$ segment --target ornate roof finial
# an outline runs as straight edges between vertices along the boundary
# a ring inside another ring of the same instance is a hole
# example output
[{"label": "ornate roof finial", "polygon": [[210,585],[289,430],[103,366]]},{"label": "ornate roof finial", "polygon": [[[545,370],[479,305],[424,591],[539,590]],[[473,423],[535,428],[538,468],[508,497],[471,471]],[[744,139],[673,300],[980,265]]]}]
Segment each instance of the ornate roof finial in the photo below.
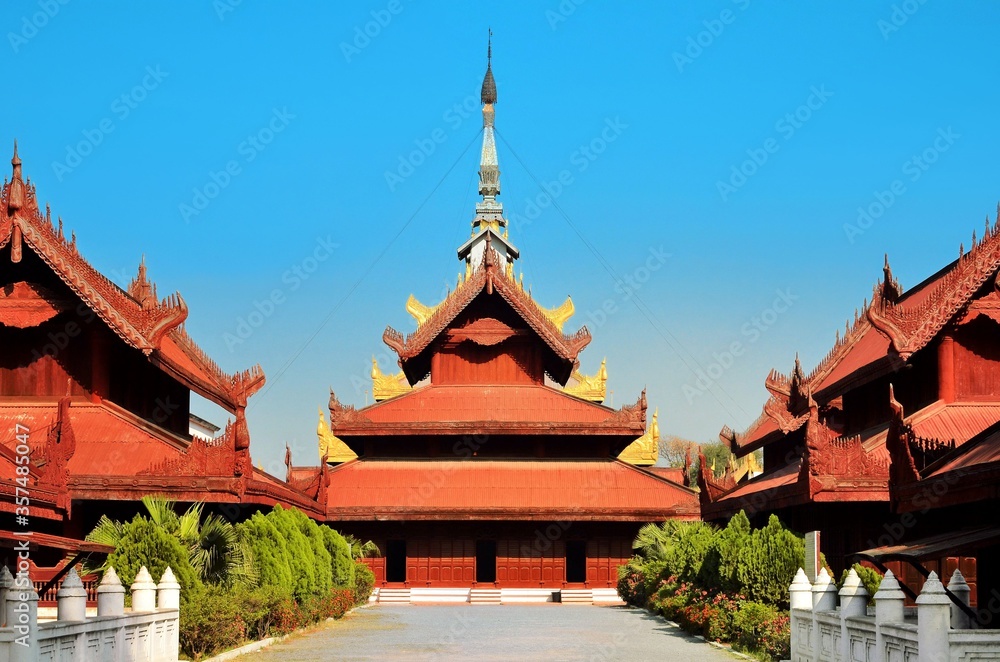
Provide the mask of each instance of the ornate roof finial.
[{"label": "ornate roof finial", "polygon": [[489,29],[488,46],[488,62],[487,71],[485,75],[481,90],[481,103],[484,105],[497,103],[497,93],[495,81],[491,69],[491,55],[492,57],[491,45],[492,31]]},{"label": "ornate roof finial", "polygon": [[10,186],[8,197],[8,213],[16,211],[25,205],[25,189],[22,177],[21,167],[22,163],[19,157],[17,143],[15,139],[13,155],[11,162],[13,169],[12,180]]}]

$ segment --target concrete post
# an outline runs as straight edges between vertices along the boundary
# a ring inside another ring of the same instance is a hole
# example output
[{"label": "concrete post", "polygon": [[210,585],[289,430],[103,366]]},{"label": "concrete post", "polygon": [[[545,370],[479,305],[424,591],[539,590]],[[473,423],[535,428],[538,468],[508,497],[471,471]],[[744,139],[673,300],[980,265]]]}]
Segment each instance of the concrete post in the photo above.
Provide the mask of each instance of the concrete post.
[{"label": "concrete post", "polygon": [[905,595],[891,570],[889,570],[882,579],[879,588],[874,597],[875,603],[876,640],[875,653],[872,662],[888,662],[884,656],[886,648],[885,636],[883,630],[883,625],[890,623],[903,623]]},{"label": "concrete post", "polygon": [[951,619],[951,603],[936,573],[930,572],[917,599],[919,662],[946,662],[949,658],[949,630]]},{"label": "concrete post", "polygon": [[124,614],[124,602],[125,590],[114,568],[109,566],[100,583],[97,590],[97,616],[120,616]]},{"label": "concrete post", "polygon": [[155,597],[156,585],[153,581],[146,567],[142,565],[131,587],[132,607],[132,613],[151,612],[155,610]]},{"label": "concrete post", "polygon": [[841,660],[851,660],[851,654],[849,630],[847,619],[853,617],[863,617],[867,615],[868,594],[855,570],[851,568],[839,593],[840,599],[841,633]]},{"label": "concrete post", "polygon": [[791,659],[795,660],[805,653],[805,649],[809,643],[801,640],[799,619],[803,618],[796,614],[796,609],[812,611],[812,587],[803,569],[799,567],[789,588],[791,621],[790,625],[791,633]]},{"label": "concrete post", "polygon": [[813,618],[810,646],[812,651],[812,659],[818,660],[822,648],[821,628],[817,618],[819,612],[837,610],[837,590],[825,567],[820,570],[820,572],[812,588]]},{"label": "concrete post", "polygon": [[39,650],[37,616],[37,610],[39,597],[30,578],[27,573],[18,573],[12,588],[8,592],[6,598],[6,623],[8,628],[13,628],[15,637],[14,644],[10,647],[9,662],[37,662]]},{"label": "concrete post", "polygon": [[[968,607],[970,604],[971,590],[960,570],[956,568],[948,584],[948,589]],[[951,607],[951,629],[969,629],[971,626],[970,617],[956,605],[952,602]]]},{"label": "concrete post", "polygon": [[6,618],[6,610],[5,603],[8,592],[13,588],[14,582],[14,578],[7,567],[3,566],[0,570],[0,626],[4,625]]},{"label": "concrete post", "polygon": [[176,580],[170,567],[167,567],[164,572],[157,587],[157,605],[158,609],[179,609],[180,585]]},{"label": "concrete post", "polygon": [[86,621],[86,610],[87,592],[75,568],[71,568],[64,578],[61,586],[57,593],[57,621]]}]

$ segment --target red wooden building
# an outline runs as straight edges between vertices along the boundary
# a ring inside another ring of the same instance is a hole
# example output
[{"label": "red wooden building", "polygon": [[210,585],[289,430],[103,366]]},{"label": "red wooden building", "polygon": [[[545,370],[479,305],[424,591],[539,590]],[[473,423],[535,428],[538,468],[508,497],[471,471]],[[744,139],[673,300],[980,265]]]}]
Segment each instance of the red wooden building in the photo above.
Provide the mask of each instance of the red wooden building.
[{"label": "red wooden building", "polygon": [[997,538],[959,545],[964,530],[996,522],[997,490],[995,432],[1000,421],[1000,228],[987,224],[984,235],[955,261],[907,291],[894,278],[887,260],[873,295],[813,372],[805,374],[797,361],[790,376],[772,371],[764,383],[771,395],[760,418],[741,434],[725,427],[719,436],[739,457],[762,448],[764,474],[741,484],[716,478],[703,468],[700,478],[703,518],[719,522],[741,509],[758,520],[773,512],[798,531],[821,530],[822,549],[837,572],[861,551],[876,551],[866,557],[900,562],[906,555],[876,552],[945,533],[945,544],[922,549],[918,564],[897,568],[916,590],[926,569],[948,572],[959,564],[971,585],[976,583],[977,569],[997,568]]},{"label": "red wooden building", "polygon": [[[315,499],[252,467],[245,411],[248,400],[265,382],[259,366],[233,375],[225,373],[190,339],[183,326],[189,310],[179,293],[159,299],[142,263],[129,286],[123,289],[95,270],[78,251],[75,235],[65,237],[61,219],[54,224],[47,206],[42,213],[32,183],[24,180],[15,145],[12,180],[4,183],[0,200],[0,494],[0,510],[7,514],[2,528],[81,539],[103,514],[127,517],[138,510],[140,497],[154,492],[182,502],[200,501],[233,506],[226,514],[238,518],[241,507],[269,507],[276,503],[295,505],[318,519],[324,516]],[[191,437],[188,430],[191,393],[196,393],[219,405],[233,416],[222,435],[212,440]],[[27,523],[13,521],[17,496],[30,493],[30,515]],[[35,561],[46,565],[58,559],[37,557]],[[22,465],[21,455],[30,456],[30,464]]]},{"label": "red wooden building", "polygon": [[[401,374],[384,376],[374,364],[376,404],[357,409],[330,395],[330,429],[320,426],[321,452],[330,466],[326,502],[327,521],[340,530],[377,542],[385,556],[371,560],[384,599],[447,599],[497,600],[501,596],[548,600],[554,595],[614,596],[617,566],[631,557],[631,543],[641,524],[672,518],[698,518],[697,498],[691,489],[620,458],[646,458],[645,465],[656,461],[655,439],[646,430],[646,394],[632,405],[614,409],[602,405],[605,375],[604,366],[595,378],[578,374],[578,356],[592,338],[585,327],[566,335],[562,327],[573,311],[570,299],[556,310],[540,307],[513,273],[519,253],[510,240],[499,195],[500,183],[493,127],[496,86],[489,66],[482,88],[484,131],[478,202],[470,238],[457,252],[466,269],[455,291],[436,306],[424,306],[411,297],[407,305],[419,328],[407,337],[389,327],[382,338],[398,355]],[[288,478],[306,483],[314,474],[291,467]]]}]

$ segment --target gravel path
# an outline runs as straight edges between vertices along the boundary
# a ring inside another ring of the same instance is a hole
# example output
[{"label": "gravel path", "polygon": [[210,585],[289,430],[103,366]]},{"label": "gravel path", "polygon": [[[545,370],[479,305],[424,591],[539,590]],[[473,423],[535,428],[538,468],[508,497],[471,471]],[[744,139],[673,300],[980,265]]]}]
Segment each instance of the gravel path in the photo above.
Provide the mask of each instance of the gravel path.
[{"label": "gravel path", "polygon": [[738,658],[690,636],[641,610],[631,608],[560,605],[449,606],[377,605],[357,610],[342,620],[329,623],[243,658],[249,662],[341,660],[544,660],[630,661],[661,660],[680,662],[734,662]]}]

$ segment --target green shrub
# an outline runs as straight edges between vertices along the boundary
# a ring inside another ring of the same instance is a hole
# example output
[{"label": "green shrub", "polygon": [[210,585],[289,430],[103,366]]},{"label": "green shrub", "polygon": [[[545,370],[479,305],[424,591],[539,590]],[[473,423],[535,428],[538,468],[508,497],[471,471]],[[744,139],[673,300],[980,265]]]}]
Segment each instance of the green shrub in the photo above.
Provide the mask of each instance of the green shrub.
[{"label": "green shrub", "polygon": [[259,512],[237,526],[237,531],[252,555],[257,569],[260,585],[290,588],[294,584],[287,541],[271,519]]},{"label": "green shrub", "polygon": [[804,557],[804,540],[783,527],[777,517],[772,514],[765,528],[753,531],[748,542],[744,544],[742,556],[737,569],[737,576],[744,595],[751,599],[769,604],[787,606],[788,588]]},{"label": "green shrub", "polygon": [[186,602],[200,591],[202,585],[189,561],[189,554],[179,540],[145,517],[138,515],[132,520],[121,525],[121,536],[114,552],[108,556],[106,567],[109,565],[115,568],[116,572],[122,583],[128,590],[142,566],[146,567],[154,582],[158,582],[165,569],[169,566],[181,587],[181,601]]},{"label": "green shrub", "polygon": [[354,567],[353,604],[362,604],[367,603],[375,585],[375,575],[368,565],[362,561],[355,561]]},{"label": "green shrub", "polygon": [[[284,509],[277,504],[266,517],[270,519],[285,540],[292,577],[292,590],[297,600],[301,601],[319,592],[321,587],[319,583],[317,562],[313,541],[304,534],[294,511]],[[326,566],[328,574],[331,563],[327,552]]]},{"label": "green shrub", "polygon": [[[869,597],[869,604],[874,604],[874,596],[878,589],[882,579],[882,575],[878,571],[858,563],[854,563],[853,567],[867,592]],[[838,589],[843,587],[849,571],[845,569],[837,583]]]},{"label": "green shrub", "polygon": [[321,527],[325,546],[332,560],[332,578],[333,586],[341,588],[352,588],[355,583],[355,565],[350,544],[336,531],[326,526]]},{"label": "green shrub", "polygon": [[235,647],[242,643],[246,636],[246,626],[241,613],[241,603],[233,599],[233,595],[222,587],[210,585],[191,598],[180,610],[179,642],[182,651],[196,660],[204,656]]},{"label": "green shrub", "polygon": [[747,651],[766,654],[773,659],[786,659],[790,657],[790,617],[773,606],[757,602],[744,602],[739,608],[733,619],[734,643],[739,647]]},{"label": "green shrub", "polygon": [[715,534],[709,546],[697,580],[704,586],[714,586],[725,592],[732,593],[740,593],[741,587],[738,572],[741,557],[752,533],[750,523],[744,512],[740,511],[732,518],[725,528]]}]

